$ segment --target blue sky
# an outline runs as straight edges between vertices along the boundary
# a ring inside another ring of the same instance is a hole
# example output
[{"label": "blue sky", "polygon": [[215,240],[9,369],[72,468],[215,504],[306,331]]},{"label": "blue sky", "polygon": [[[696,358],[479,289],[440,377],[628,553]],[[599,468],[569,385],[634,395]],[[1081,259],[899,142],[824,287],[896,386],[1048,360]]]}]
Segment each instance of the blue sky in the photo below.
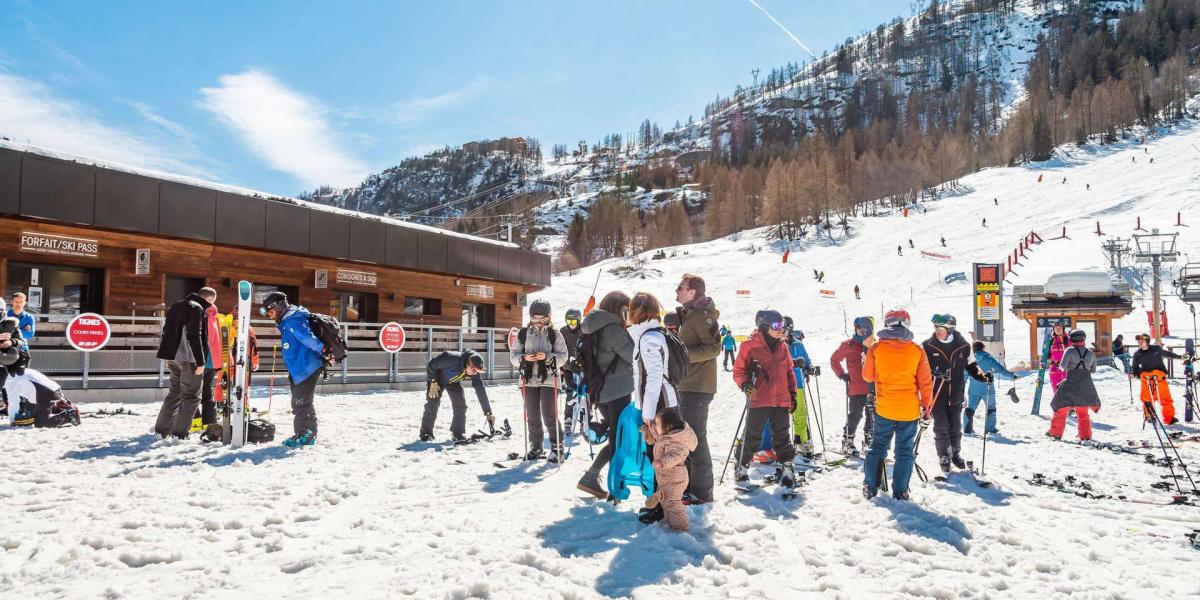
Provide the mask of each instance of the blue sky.
[{"label": "blue sky", "polygon": [[[281,194],[294,194],[321,184],[349,185],[408,156],[475,139],[525,135],[539,138],[547,152],[553,143],[594,142],[609,132],[631,133],[647,117],[667,128],[691,115],[701,116],[706,102],[752,80],[750,70],[804,61],[807,53],[749,0],[611,0],[588,2],[535,0],[407,2],[183,2],[131,1],[79,2],[0,0],[0,134],[13,140],[146,168],[190,175]],[[757,0],[758,4],[818,54],[850,36],[911,11],[910,0]]]}]

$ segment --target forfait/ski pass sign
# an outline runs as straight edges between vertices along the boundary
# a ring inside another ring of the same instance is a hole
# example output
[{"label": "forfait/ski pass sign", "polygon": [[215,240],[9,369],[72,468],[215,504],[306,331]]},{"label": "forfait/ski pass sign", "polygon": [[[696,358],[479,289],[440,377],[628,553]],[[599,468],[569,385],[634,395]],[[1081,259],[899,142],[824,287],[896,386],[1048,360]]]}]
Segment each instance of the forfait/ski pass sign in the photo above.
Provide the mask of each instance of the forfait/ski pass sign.
[{"label": "forfait/ski pass sign", "polygon": [[66,338],[69,344],[78,351],[87,352],[95,351],[104,347],[110,339],[111,333],[111,326],[103,316],[93,313],[84,313],[76,316],[69,322],[66,328]]}]

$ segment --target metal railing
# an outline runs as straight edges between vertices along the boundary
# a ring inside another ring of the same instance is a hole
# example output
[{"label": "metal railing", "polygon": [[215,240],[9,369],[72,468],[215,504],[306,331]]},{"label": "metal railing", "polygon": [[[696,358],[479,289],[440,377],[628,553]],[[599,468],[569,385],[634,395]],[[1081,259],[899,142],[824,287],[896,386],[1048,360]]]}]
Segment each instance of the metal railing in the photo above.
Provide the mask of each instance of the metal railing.
[{"label": "metal railing", "polygon": [[[356,383],[393,383],[423,378],[426,364],[439,352],[472,349],[484,356],[489,366],[486,379],[515,378],[517,373],[508,360],[508,329],[401,323],[406,333],[405,347],[397,353],[388,353],[379,346],[378,335],[384,323],[342,323],[343,334],[347,342],[347,355],[341,364],[328,370],[325,382]],[[85,389],[98,378],[122,379],[149,387],[164,387],[169,383],[165,363],[156,356],[164,317],[106,316],[112,328],[110,340],[103,349],[87,353],[74,350],[65,339],[65,322],[40,318],[31,345],[31,366],[60,380],[78,378],[78,387]],[[275,323],[269,320],[252,320],[251,325],[256,335],[260,369],[253,375],[255,384],[265,383],[274,375],[286,382],[286,373],[279,341],[280,335]]]}]

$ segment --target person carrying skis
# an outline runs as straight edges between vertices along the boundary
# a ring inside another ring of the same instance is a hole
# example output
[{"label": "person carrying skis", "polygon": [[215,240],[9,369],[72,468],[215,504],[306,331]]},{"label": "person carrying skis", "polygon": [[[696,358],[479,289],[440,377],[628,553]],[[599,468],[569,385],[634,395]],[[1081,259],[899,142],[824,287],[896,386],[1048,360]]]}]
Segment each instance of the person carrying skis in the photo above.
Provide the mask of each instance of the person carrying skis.
[{"label": "person carrying skis", "polygon": [[864,497],[871,499],[877,495],[881,477],[884,471],[889,445],[895,437],[892,491],[894,498],[904,500],[909,499],[909,483],[915,461],[915,441],[918,434],[918,418],[927,426],[934,403],[932,378],[928,358],[922,347],[913,342],[910,316],[905,309],[892,309],[885,314],[884,327],[878,334],[878,342],[867,351],[863,367],[863,378],[874,385],[876,397],[873,422],[874,433],[864,464]]},{"label": "person carrying skis", "polygon": [[604,445],[597,454],[592,463],[577,483],[577,489],[604,500],[608,495],[600,481],[600,471],[611,461],[615,448],[615,433],[621,412],[630,404],[634,385],[632,370],[634,344],[626,329],[630,298],[621,291],[611,291],[601,300],[597,308],[588,313],[582,321],[579,354],[581,380],[586,387],[589,400],[594,403],[604,427],[603,438]]},{"label": "person carrying skis", "polygon": [[726,329],[722,336],[723,358],[723,367],[726,372],[730,372],[730,362],[735,360],[736,356],[737,346],[736,340],[730,331]]},{"label": "person carrying skis", "polygon": [[972,344],[975,363],[984,375],[985,381],[980,381],[973,377],[967,376],[968,394],[967,406],[963,415],[963,434],[973,434],[974,415],[981,401],[986,405],[986,411],[985,431],[989,434],[997,434],[997,407],[994,381],[997,375],[1014,381],[1017,377],[994,357],[986,351],[983,342],[977,341]]},{"label": "person carrying skis", "polygon": [[558,331],[563,337],[568,353],[568,358],[560,367],[560,375],[565,389],[564,412],[564,431],[568,436],[574,428],[572,420],[574,413],[573,409],[578,396],[576,371],[578,367],[576,354],[580,330],[579,324],[582,317],[581,310],[572,307],[566,311],[564,320],[565,326]]},{"label": "person carrying skis", "polygon": [[923,343],[933,377],[939,379],[932,413],[936,448],[942,473],[949,473],[952,464],[957,469],[966,469],[966,462],[961,456],[961,441],[963,421],[962,413],[967,374],[979,381],[987,381],[975,363],[971,351],[971,346],[956,330],[955,316],[935,314],[932,319],[934,334]]},{"label": "person carrying skis", "polygon": [[1061,359],[1067,348],[1071,347],[1069,337],[1065,329],[1068,323],[1065,318],[1054,323],[1051,331],[1050,360],[1050,380],[1053,391],[1057,391],[1058,386],[1066,379],[1066,373],[1060,366]]},{"label": "person carrying skis", "polygon": [[1047,435],[1061,440],[1069,413],[1073,410],[1077,418],[1078,436],[1081,441],[1089,441],[1092,437],[1092,432],[1089,411],[1099,412],[1101,401],[1090,375],[1096,371],[1096,359],[1094,353],[1086,347],[1086,333],[1081,330],[1075,330],[1068,335],[1072,346],[1062,356],[1061,363],[1067,377],[1056,391],[1050,405],[1054,412]]},{"label": "person carrying skis", "polygon": [[460,352],[446,351],[441,353],[428,362],[426,368],[426,398],[420,428],[420,440],[426,442],[435,440],[433,432],[443,390],[448,393],[451,401],[452,417],[450,428],[452,441],[456,443],[466,442],[465,432],[466,420],[466,402],[462,381],[469,379],[488,423],[489,429],[494,431],[495,418],[492,412],[482,375],[487,370],[484,358],[474,350],[466,349]]},{"label": "person carrying skis", "polygon": [[201,392],[200,419],[193,419],[190,431],[194,433],[206,430],[217,423],[217,412],[214,397],[214,385],[221,385],[217,377],[223,368],[224,360],[223,338],[221,334],[221,317],[215,304],[215,289],[214,295],[205,309],[206,320],[205,325],[207,331],[206,338],[207,348]]},{"label": "person carrying skis", "polygon": [[275,321],[280,332],[283,361],[288,372],[291,397],[291,406],[294,417],[294,435],[282,442],[287,447],[311,446],[315,444],[318,431],[318,423],[314,403],[315,388],[326,366],[332,360],[326,358],[324,343],[313,333],[309,323],[309,311],[301,305],[290,305],[286,294],[281,291],[273,291],[265,299],[258,313]]},{"label": "person carrying skis", "polygon": [[[1176,417],[1167,377],[1165,359],[1183,359],[1188,358],[1169,351],[1157,345],[1152,345],[1150,336],[1146,334],[1137,334],[1136,339],[1139,349],[1133,354],[1129,375],[1130,380],[1136,377],[1141,379],[1140,399],[1145,409],[1144,418],[1149,420],[1149,411],[1153,409],[1153,403],[1156,399],[1161,407],[1163,425],[1173,425],[1179,422]],[[1151,390],[1151,384],[1155,387],[1153,394]]]},{"label": "person carrying skis", "polygon": [[[549,301],[537,300],[531,303],[529,310],[529,323],[519,331],[517,340],[510,350],[510,361],[513,367],[519,368],[529,446],[525,460],[535,460],[545,457],[550,463],[558,462],[561,450],[561,430],[557,417],[556,394],[558,385],[557,366],[566,361],[568,353],[563,336],[556,331],[551,322],[551,307]],[[546,434],[550,437],[551,450],[549,454],[544,453],[542,444]]]},{"label": "person carrying skis", "polygon": [[733,374],[734,382],[745,395],[748,405],[743,441],[735,473],[735,482],[745,482],[750,478],[748,469],[755,449],[760,445],[765,425],[769,424],[772,435],[772,443],[779,460],[779,484],[785,488],[795,487],[794,461],[795,449],[788,433],[791,414],[796,408],[796,381],[792,359],[785,341],[787,324],[779,312],[772,310],[759,310],[755,317],[756,330],[742,345],[737,357]]},{"label": "person carrying skis", "polygon": [[688,503],[695,504],[713,502],[713,466],[707,435],[709,407],[717,391],[717,360],[722,347],[718,321],[720,314],[712,299],[706,295],[706,284],[702,277],[692,274],[684,274],[676,290],[677,313],[681,324],[678,337],[688,352],[689,366],[686,374],[677,385],[681,415],[697,436],[697,445],[687,462],[689,473]]},{"label": "person carrying skis", "polygon": [[871,391],[869,386],[862,374],[862,366],[867,350],[866,340],[873,334],[873,325],[870,317],[862,316],[854,319],[854,335],[840,344],[830,358],[830,366],[836,376],[846,384],[847,404],[847,419],[843,432],[842,453],[857,456],[859,452],[853,443],[859,423],[866,417],[863,429],[864,439],[863,449],[870,445],[873,426],[872,420],[874,412],[868,405],[868,397]]}]

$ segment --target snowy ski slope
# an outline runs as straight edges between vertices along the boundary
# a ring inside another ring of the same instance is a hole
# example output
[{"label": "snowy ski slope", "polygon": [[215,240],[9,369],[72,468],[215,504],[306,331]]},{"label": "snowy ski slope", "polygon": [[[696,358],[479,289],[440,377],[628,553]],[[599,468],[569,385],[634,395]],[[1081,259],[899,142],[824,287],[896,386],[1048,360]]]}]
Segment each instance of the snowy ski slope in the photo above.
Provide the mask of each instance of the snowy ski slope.
[{"label": "snowy ski slope", "polygon": [[[861,499],[861,472],[841,467],[819,475],[791,502],[769,494],[738,498],[727,479],[712,505],[691,508],[692,532],[682,535],[636,522],[637,495],[619,506],[582,499],[573,485],[588,463],[584,445],[561,467],[530,463],[499,470],[491,463],[521,448],[520,408],[514,387],[492,389],[494,411],[517,429],[513,439],[450,449],[415,442],[423,400],[421,393],[323,395],[316,400],[322,430],[318,446],[289,452],[277,444],[235,450],[196,442],[163,442],[149,433],[158,406],[131,406],[136,415],[88,417],[78,429],[0,430],[0,497],[8,516],[0,530],[0,596],[7,598],[728,598],[1180,598],[1200,596],[1200,555],[1183,536],[1200,525],[1200,508],[1090,499],[1028,483],[1034,474],[1087,481],[1100,493],[1164,503],[1170,494],[1154,488],[1169,473],[1142,458],[1046,440],[1047,417],[1028,414],[1033,382],[1027,377],[1016,384],[1020,405],[1000,396],[999,435],[988,441],[986,472],[998,485],[985,491],[961,473],[942,484],[912,483],[913,503]],[[647,263],[663,275],[625,281],[605,273],[599,290],[651,291],[668,301],[681,272],[704,274],[725,321],[744,333],[758,307],[780,307],[805,329],[810,352],[821,366],[844,333],[843,315],[878,314],[881,306],[908,305],[918,336],[928,336],[930,313],[953,312],[968,327],[968,284],[942,285],[941,278],[978,260],[1000,261],[1024,234],[1035,229],[1044,239],[1011,282],[1040,283],[1055,271],[1104,268],[1094,221],[1110,234],[1128,235],[1138,215],[1146,227],[1200,220],[1196,207],[1200,128],[1191,123],[1169,134],[1102,150],[1068,152],[1051,164],[989,170],[964,179],[959,195],[926,205],[929,213],[858,219],[850,236],[796,244],[788,266],[780,262],[781,249],[755,234],[678,248],[676,257]],[[1096,417],[1095,439],[1119,443],[1156,439],[1141,423],[1121,374],[1106,368],[1096,378],[1105,405]],[[741,411],[741,397],[723,372],[708,427],[718,475]],[[612,267],[615,261],[558,279],[542,296],[553,300],[556,315],[586,299],[598,268]],[[825,441],[835,443],[844,418],[840,383],[826,372],[819,385]],[[1023,357],[1026,329],[1009,315],[1009,365]],[[292,433],[283,397],[272,402],[280,439]],[[1183,305],[1168,299],[1174,330],[1191,328]],[[1184,226],[1181,249],[1198,257],[1197,233]],[[931,445],[924,445],[917,462],[930,472],[937,469]],[[980,463],[981,438],[967,437],[963,453]],[[1179,443],[1187,461],[1200,462],[1200,442]],[[1119,331],[1142,331],[1144,313],[1126,319]],[[436,433],[447,437],[449,403],[443,403]],[[478,407],[469,400],[469,428],[483,425]],[[919,257],[920,249],[950,255],[948,262]],[[812,280],[812,267],[826,271],[824,286]],[[836,299],[821,299],[818,289],[835,290]],[[735,298],[737,288],[752,291],[748,301]],[[1065,224],[1071,239],[1052,240]],[[1200,434],[1198,425],[1182,425],[1178,430]],[[852,300],[856,282],[864,299]]]}]

